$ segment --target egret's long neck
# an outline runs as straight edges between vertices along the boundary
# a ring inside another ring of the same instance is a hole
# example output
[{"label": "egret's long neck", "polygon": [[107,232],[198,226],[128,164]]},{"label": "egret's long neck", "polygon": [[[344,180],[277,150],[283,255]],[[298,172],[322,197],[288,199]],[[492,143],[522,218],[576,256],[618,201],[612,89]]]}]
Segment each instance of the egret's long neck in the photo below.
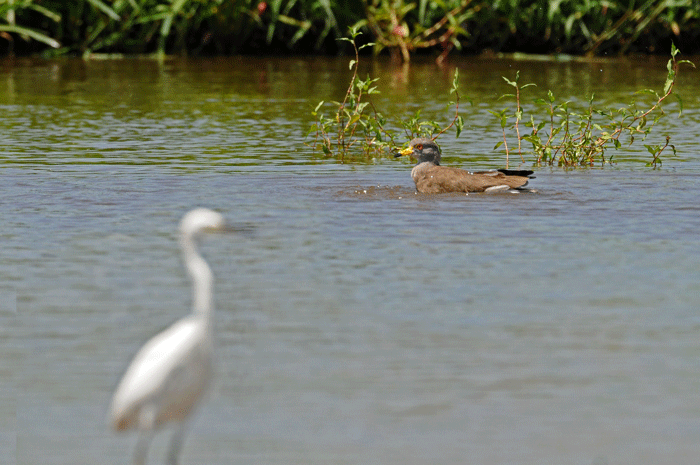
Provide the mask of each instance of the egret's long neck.
[{"label": "egret's long neck", "polygon": [[198,252],[193,238],[189,236],[184,236],[181,241],[185,263],[193,282],[193,312],[210,320],[212,310],[212,287],[213,275],[208,265]]}]

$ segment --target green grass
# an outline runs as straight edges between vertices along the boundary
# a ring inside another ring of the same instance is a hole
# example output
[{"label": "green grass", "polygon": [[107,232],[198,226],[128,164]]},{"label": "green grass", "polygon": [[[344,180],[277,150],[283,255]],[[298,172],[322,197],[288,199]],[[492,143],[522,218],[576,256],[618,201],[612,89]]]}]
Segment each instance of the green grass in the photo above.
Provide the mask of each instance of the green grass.
[{"label": "green grass", "polygon": [[666,53],[672,40],[687,54],[700,53],[700,0],[503,0],[489,1],[469,0],[413,1],[395,0],[0,0],[0,54],[88,54],[93,53],[218,55],[245,53],[335,53],[352,50],[336,39],[347,36],[349,26],[358,25],[375,45],[375,52],[387,50],[400,60],[408,61],[414,53],[431,53],[440,59],[455,50],[476,54],[486,49],[498,52],[596,54],[600,55],[636,52]]}]

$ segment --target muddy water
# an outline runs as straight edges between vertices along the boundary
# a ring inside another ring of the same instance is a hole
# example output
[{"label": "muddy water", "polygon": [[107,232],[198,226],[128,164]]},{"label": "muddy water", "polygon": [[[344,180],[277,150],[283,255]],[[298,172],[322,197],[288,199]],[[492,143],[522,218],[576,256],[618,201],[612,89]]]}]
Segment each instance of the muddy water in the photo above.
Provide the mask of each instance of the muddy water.
[{"label": "muddy water", "polygon": [[[620,153],[618,165],[568,171],[538,167],[534,194],[422,196],[414,192],[407,163],[387,158],[365,163],[338,163],[313,153],[303,143],[315,102],[341,98],[348,75],[346,59],[224,59],[207,61],[5,61],[0,66],[0,187],[3,251],[0,267],[0,374],[0,446],[3,464],[128,464],[136,437],[109,432],[104,419],[113,389],[132,355],[151,336],[188,311],[189,285],[180,260],[175,229],[182,214],[194,206],[205,205],[256,231],[251,237],[215,236],[202,246],[215,274],[217,370],[213,389],[192,424],[182,461],[188,464],[625,463],[692,463],[698,456],[700,362],[700,270],[697,263],[700,107],[696,74],[686,73],[679,84],[686,116],[663,118],[659,134],[670,133],[680,153],[656,170],[644,167],[646,149],[639,145]],[[665,61],[636,60],[558,63],[472,58],[458,61],[463,89],[475,102],[465,106],[465,135],[442,142],[448,164],[482,168],[503,165],[503,156],[492,151],[500,130],[487,109],[507,105],[497,97],[508,90],[500,76],[520,68],[521,79],[573,101],[592,91],[608,104],[628,104],[630,89],[663,87]],[[377,61],[365,69],[381,79],[378,103],[389,114],[407,115],[421,107],[425,116],[440,120],[453,72],[425,62],[402,69]],[[151,462],[163,463],[164,436],[154,442]]]}]

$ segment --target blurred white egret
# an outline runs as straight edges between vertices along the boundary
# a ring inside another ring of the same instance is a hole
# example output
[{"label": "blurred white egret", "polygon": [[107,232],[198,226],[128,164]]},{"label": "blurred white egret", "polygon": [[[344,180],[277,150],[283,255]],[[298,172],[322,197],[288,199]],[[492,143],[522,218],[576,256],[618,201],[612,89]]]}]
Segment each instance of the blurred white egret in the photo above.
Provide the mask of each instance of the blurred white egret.
[{"label": "blurred white egret", "polygon": [[168,422],[179,423],[170,443],[168,454],[168,463],[175,464],[182,446],[187,419],[209,384],[212,372],[212,340],[211,327],[213,275],[208,265],[198,252],[195,241],[201,233],[223,229],[225,225],[223,217],[214,211],[201,208],[188,212],[180,222],[181,245],[186,266],[193,283],[193,310],[191,315],[180,320],[148,341],[136,355],[124,375],[114,394],[110,412],[110,420],[116,430],[138,429],[139,436],[134,455],[134,463],[140,465],[145,463],[150,442],[157,428]]}]

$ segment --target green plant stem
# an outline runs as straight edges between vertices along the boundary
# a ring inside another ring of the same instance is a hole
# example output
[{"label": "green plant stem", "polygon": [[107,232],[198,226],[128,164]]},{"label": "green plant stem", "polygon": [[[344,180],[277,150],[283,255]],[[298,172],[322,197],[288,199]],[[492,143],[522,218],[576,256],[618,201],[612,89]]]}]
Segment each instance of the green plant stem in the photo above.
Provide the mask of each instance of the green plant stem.
[{"label": "green plant stem", "polygon": [[666,136],[666,140],[665,145],[658,150],[654,153],[652,161],[650,163],[654,168],[656,167],[658,166],[656,165],[661,163],[660,157],[662,152],[669,146],[670,142],[670,136]]},{"label": "green plant stem", "polygon": [[[516,134],[518,142],[518,152],[521,158],[521,162],[525,163],[521,148],[521,138],[519,128],[519,123],[522,113],[522,109],[520,105],[520,87],[516,85],[516,117],[515,124]],[[507,162],[508,165],[508,159]]]},{"label": "green plant stem", "polygon": [[502,128],[503,139],[503,143],[506,155],[506,168],[510,167],[509,166],[509,149],[508,147],[506,135],[505,128]]},{"label": "green plant stem", "polygon": [[[624,125],[625,118],[620,123],[620,127],[618,128],[610,135],[609,140],[619,140],[619,138],[625,130],[631,130],[631,128],[636,122],[645,118],[660,106],[663,101],[672,94],[675,83],[678,70],[678,64],[674,56],[672,59],[672,66],[673,78],[670,83],[665,94],[658,98],[657,102],[650,108],[643,113],[635,116],[633,118],[628,124]],[[595,144],[595,146],[600,148],[606,144],[607,140],[599,137]]]},{"label": "green plant stem", "polygon": [[455,122],[457,122],[459,118],[459,93],[456,89],[455,92],[456,96],[455,109],[455,115],[453,119],[450,124],[441,130],[438,134],[431,138],[435,140],[441,135],[451,128],[455,125]]}]

